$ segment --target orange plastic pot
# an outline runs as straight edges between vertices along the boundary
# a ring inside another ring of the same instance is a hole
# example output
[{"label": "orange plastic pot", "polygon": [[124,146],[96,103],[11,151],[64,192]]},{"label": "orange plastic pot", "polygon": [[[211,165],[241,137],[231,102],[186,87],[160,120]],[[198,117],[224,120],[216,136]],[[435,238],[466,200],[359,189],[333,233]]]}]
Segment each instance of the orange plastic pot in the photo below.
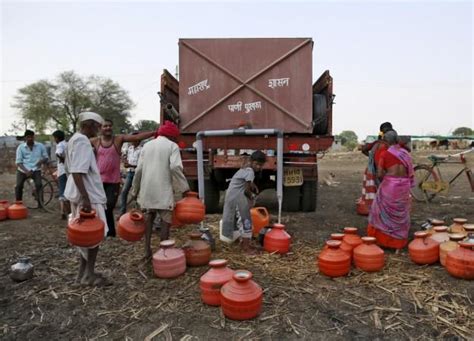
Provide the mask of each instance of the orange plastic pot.
[{"label": "orange plastic pot", "polygon": [[99,244],[104,238],[105,226],[104,222],[96,216],[96,212],[93,210],[89,213],[80,210],[80,216],[78,219],[74,219],[69,222],[67,232],[67,237],[70,243],[73,245],[81,247],[93,247]]},{"label": "orange plastic pot", "polygon": [[450,233],[459,233],[466,234],[466,232],[463,225],[467,223],[467,219],[461,218],[454,218],[453,221],[453,223],[450,227]]},{"label": "orange plastic pot", "polygon": [[200,284],[201,298],[204,303],[213,306],[220,306],[221,302],[221,288],[223,285],[231,280],[234,274],[234,271],[227,267],[227,260],[221,259],[209,261],[210,270],[200,277]]},{"label": "orange plastic pot", "polygon": [[361,237],[363,243],[355,248],[353,252],[353,258],[355,266],[360,269],[367,272],[376,272],[382,270],[384,266],[385,261],[385,257],[384,252],[380,247],[375,244],[376,240],[374,237]]},{"label": "orange plastic pot", "polygon": [[425,231],[430,235],[432,235],[434,233],[434,229],[433,228],[437,226],[443,226],[445,225],[445,221],[443,220],[437,219],[433,219],[432,218],[431,223],[432,226],[428,229]]},{"label": "orange plastic pot", "polygon": [[449,239],[448,227],[446,226],[435,226],[433,229],[434,232],[433,233],[429,238],[430,238],[440,244],[444,242],[449,241],[450,237]]},{"label": "orange plastic pot", "polygon": [[322,250],[318,257],[318,262],[319,272],[329,277],[338,277],[347,275],[349,273],[351,264],[351,259],[350,255],[346,252],[340,249],[341,243],[340,241],[330,240],[326,242],[328,249]]},{"label": "orange plastic pot", "polygon": [[436,219],[432,219],[431,222],[432,225],[435,226],[443,226],[445,225],[445,221],[444,220]]},{"label": "orange plastic pot", "polygon": [[271,253],[275,252],[281,254],[285,254],[289,252],[290,245],[291,241],[291,236],[284,230],[285,226],[282,224],[274,224],[271,230],[265,235],[264,242],[264,250]]},{"label": "orange plastic pot", "polygon": [[230,281],[223,285],[221,289],[221,306],[223,314],[228,318],[234,320],[247,320],[257,317],[261,312],[263,297],[263,291],[261,287],[252,280],[252,273],[245,270],[237,270]]},{"label": "orange plastic pot", "polygon": [[138,210],[131,210],[131,211],[121,216],[118,223],[117,230],[118,235],[123,239],[130,242],[137,241],[141,240],[145,232],[145,222],[143,214]]},{"label": "orange plastic pot", "polygon": [[455,250],[460,247],[459,245],[459,241],[461,241],[464,237],[464,235],[460,234],[450,234],[449,237],[451,239],[440,244],[439,248],[440,262],[442,266],[446,266],[446,258],[448,253]]},{"label": "orange plastic pot", "polygon": [[464,224],[463,226],[467,234],[474,233],[474,224]]},{"label": "orange plastic pot", "polygon": [[454,277],[470,280],[474,279],[474,243],[467,242],[461,241],[463,242],[459,242],[460,247],[457,249],[448,253],[446,259],[446,270]]},{"label": "orange plastic pot", "polygon": [[362,244],[362,242],[361,238],[357,235],[358,229],[354,227],[345,227],[344,230],[344,236],[342,242],[341,249],[346,252],[350,253],[352,259],[353,253],[353,249],[361,244]]},{"label": "orange plastic pot", "polygon": [[174,209],[172,215],[172,219],[171,228],[180,228],[184,226],[185,225],[176,218],[176,214],[175,210],[177,209]]},{"label": "orange plastic pot", "polygon": [[9,202],[6,200],[0,200],[0,221],[8,218],[8,210]]},{"label": "orange plastic pot", "polygon": [[0,205],[0,221],[5,220],[8,218],[7,209],[3,206]]},{"label": "orange plastic pot", "polygon": [[211,256],[211,246],[205,241],[201,237],[203,233],[197,232],[192,232],[188,234],[189,239],[183,247],[185,255],[187,266],[201,266],[206,265],[209,263]]},{"label": "orange plastic pot", "polygon": [[265,227],[269,225],[270,220],[270,216],[266,208],[264,207],[255,207],[250,209],[251,214],[252,226],[252,233],[254,238],[258,237],[260,230]]},{"label": "orange plastic pot", "polygon": [[176,219],[184,224],[195,224],[200,223],[204,219],[205,213],[205,207],[203,203],[198,199],[198,193],[194,192],[186,192],[185,197],[177,202],[175,208]]},{"label": "orange plastic pot", "polygon": [[436,263],[439,259],[439,243],[438,243],[430,238],[428,238],[428,232],[419,231],[415,233],[415,239],[409,243],[408,248],[410,257],[413,262],[420,265]]},{"label": "orange plastic pot", "polygon": [[8,218],[13,220],[26,219],[28,215],[28,209],[23,205],[22,201],[15,201],[15,203],[9,206],[7,212],[7,214]]},{"label": "orange plastic pot", "polygon": [[[344,234],[343,233],[332,233],[329,240],[332,240],[341,241],[341,243],[344,236]],[[325,250],[329,248],[327,244],[325,243],[323,250]]]},{"label": "orange plastic pot", "polygon": [[357,214],[364,216],[368,216],[370,211],[370,207],[366,200],[365,200],[361,198],[357,201],[356,206],[356,210]]},{"label": "orange plastic pot", "polygon": [[167,240],[160,242],[160,247],[154,255],[152,260],[154,273],[157,277],[162,278],[174,278],[179,276],[183,274],[186,270],[186,260],[185,255],[183,250],[174,247],[176,241],[172,240]]}]

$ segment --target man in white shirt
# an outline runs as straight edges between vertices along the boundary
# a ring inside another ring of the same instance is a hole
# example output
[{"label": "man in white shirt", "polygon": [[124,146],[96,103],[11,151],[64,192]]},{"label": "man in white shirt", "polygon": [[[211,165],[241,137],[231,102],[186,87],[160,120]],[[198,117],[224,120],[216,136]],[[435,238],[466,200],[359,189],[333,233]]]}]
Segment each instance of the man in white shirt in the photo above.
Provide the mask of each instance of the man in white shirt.
[{"label": "man in white shirt", "polygon": [[54,137],[56,145],[56,149],[55,153],[57,158],[57,175],[58,185],[59,197],[61,216],[64,221],[70,212],[69,204],[67,200],[65,199],[64,194],[65,189],[67,180],[67,175],[65,169],[65,151],[67,143],[65,140],[65,136],[64,132],[60,130],[55,130],[52,135]]},{"label": "man in white shirt", "polygon": [[189,186],[183,172],[183,168],[179,148],[176,142],[179,135],[179,130],[175,124],[169,121],[167,121],[158,129],[158,137],[144,145],[140,155],[133,182],[132,193],[134,197],[138,197],[138,202],[141,208],[146,211],[145,258],[149,259],[152,255],[150,246],[153,221],[158,213],[161,219],[160,239],[165,240],[169,238],[169,230],[172,220],[172,213],[175,204],[174,197],[174,192],[183,194],[189,190]]},{"label": "man in white shirt", "polygon": [[[95,211],[97,217],[103,221],[105,226],[104,237],[108,230],[106,217],[105,213],[106,197],[93,149],[89,139],[97,135],[103,120],[101,116],[92,112],[84,112],[79,115],[80,131],[75,133],[68,142],[66,150],[66,167],[69,174],[64,195],[71,202],[71,219],[79,219],[79,215],[80,211],[88,212]],[[108,280],[94,271],[99,245],[89,248],[78,247],[80,254],[80,264],[77,282],[83,285],[99,286],[109,284]]]},{"label": "man in white shirt", "polygon": [[[127,175],[123,189],[121,193],[120,201],[121,205],[120,210],[120,215],[126,214],[127,204],[127,198],[132,185],[133,179],[135,174],[135,170],[138,164],[139,157],[142,149],[142,147],[139,140],[134,142],[130,143],[126,151],[126,156],[125,160],[124,165],[127,169]],[[135,131],[132,135],[138,134]]]}]

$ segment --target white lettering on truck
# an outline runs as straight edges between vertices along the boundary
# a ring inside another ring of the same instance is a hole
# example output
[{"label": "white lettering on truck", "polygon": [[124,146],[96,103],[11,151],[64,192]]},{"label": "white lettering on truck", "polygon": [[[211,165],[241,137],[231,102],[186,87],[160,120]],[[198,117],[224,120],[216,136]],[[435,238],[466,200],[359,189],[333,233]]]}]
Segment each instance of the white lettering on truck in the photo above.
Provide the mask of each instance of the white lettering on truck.
[{"label": "white lettering on truck", "polygon": [[210,88],[210,86],[208,83],[208,79],[206,79],[190,87],[188,87],[188,95],[193,95]]}]

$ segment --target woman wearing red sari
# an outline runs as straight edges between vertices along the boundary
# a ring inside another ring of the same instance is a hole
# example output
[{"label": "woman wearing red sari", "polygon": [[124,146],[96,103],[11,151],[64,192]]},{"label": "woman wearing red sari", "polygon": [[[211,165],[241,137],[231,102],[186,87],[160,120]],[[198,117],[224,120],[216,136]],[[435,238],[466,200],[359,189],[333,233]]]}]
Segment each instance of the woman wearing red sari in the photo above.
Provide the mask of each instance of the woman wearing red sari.
[{"label": "woman wearing red sari", "polygon": [[412,160],[408,151],[399,145],[398,140],[398,134],[394,131],[390,131],[384,134],[384,139],[389,145],[388,149],[380,152],[377,168],[377,177],[381,182],[378,188],[376,196],[371,206],[369,216],[369,222],[367,234],[376,238],[379,245],[385,247],[397,249],[403,248],[407,243],[407,239],[410,226],[410,208],[411,204],[410,195],[410,189],[414,184],[414,176]]}]

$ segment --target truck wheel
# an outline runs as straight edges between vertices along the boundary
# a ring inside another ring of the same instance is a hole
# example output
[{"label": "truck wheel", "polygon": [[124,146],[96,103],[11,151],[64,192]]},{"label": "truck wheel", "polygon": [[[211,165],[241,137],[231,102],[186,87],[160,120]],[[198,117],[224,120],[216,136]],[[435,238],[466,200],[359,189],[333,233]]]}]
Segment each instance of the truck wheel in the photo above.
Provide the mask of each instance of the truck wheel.
[{"label": "truck wheel", "polygon": [[313,180],[304,181],[304,182],[302,186],[302,211],[305,212],[311,212],[316,210],[317,202],[317,198],[318,182]]},{"label": "truck wheel", "polygon": [[293,186],[291,187],[283,187],[283,197],[282,210],[288,212],[296,212],[300,210],[301,188],[301,186]]},{"label": "truck wheel", "polygon": [[318,135],[323,135],[327,134],[328,130],[328,116],[327,103],[326,96],[321,94],[313,94],[313,115],[314,133]]},{"label": "truck wheel", "polygon": [[204,184],[205,192],[205,199],[206,213],[220,213],[219,206],[220,197],[220,193],[219,189],[217,185],[213,180],[205,180]]}]

